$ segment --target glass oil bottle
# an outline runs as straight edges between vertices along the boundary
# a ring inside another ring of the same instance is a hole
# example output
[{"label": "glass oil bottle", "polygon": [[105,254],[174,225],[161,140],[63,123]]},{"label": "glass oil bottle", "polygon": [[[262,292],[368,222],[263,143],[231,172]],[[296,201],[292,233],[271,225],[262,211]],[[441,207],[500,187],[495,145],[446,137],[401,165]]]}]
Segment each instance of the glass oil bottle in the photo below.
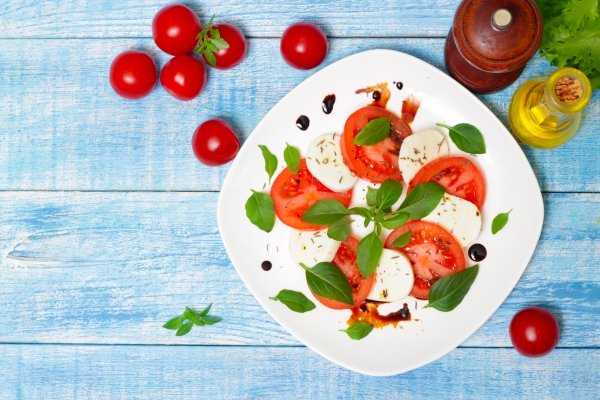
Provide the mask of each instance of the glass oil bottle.
[{"label": "glass oil bottle", "polygon": [[553,148],[561,145],[573,137],[580,125],[582,117],[582,111],[590,100],[592,89],[588,78],[579,70],[571,68],[562,68],[557,70],[549,77],[544,77],[533,79],[522,84],[513,96],[509,109],[509,120],[513,135],[523,142],[531,146],[541,148]]}]

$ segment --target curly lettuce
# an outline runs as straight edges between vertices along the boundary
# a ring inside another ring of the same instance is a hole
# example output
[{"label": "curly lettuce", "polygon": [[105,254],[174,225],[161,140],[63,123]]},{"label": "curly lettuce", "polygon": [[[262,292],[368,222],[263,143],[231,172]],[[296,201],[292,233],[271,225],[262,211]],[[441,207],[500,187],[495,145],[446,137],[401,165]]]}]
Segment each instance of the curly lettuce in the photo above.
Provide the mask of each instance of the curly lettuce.
[{"label": "curly lettuce", "polygon": [[535,0],[541,11],[544,25],[543,37],[540,46],[540,53],[544,56],[554,65],[560,67],[574,67],[585,73],[590,80],[594,90],[600,88],[600,27],[599,0]]}]

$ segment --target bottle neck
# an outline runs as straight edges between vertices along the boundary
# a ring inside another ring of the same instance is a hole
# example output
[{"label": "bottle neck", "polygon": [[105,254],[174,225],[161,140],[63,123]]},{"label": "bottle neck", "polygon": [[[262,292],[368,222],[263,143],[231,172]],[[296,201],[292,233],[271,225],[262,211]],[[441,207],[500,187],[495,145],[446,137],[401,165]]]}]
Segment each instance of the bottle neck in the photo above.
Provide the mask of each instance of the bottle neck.
[{"label": "bottle neck", "polygon": [[537,124],[544,126],[550,129],[561,129],[572,122],[573,120],[587,104],[590,98],[591,88],[586,76],[577,71],[570,68],[564,68],[556,71],[545,83],[541,83],[535,91],[537,94],[532,100],[530,110],[532,117]]}]

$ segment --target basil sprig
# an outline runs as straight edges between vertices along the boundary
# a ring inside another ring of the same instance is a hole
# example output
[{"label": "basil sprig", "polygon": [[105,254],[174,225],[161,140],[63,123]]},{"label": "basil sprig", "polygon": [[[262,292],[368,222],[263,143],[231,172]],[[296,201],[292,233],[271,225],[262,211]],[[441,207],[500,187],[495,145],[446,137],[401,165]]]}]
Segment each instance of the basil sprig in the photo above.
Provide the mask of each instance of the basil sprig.
[{"label": "basil sprig", "polygon": [[253,191],[252,194],[248,199],[245,205],[246,215],[251,222],[260,229],[266,232],[270,232],[273,228],[275,221],[274,203],[269,194]]},{"label": "basil sprig", "polygon": [[306,272],[306,278],[308,286],[313,293],[319,296],[334,300],[350,305],[354,305],[352,290],[349,281],[339,267],[332,263],[328,262],[321,262],[310,268],[301,263],[300,265]]},{"label": "basil sprig", "polygon": [[447,128],[451,139],[458,148],[463,151],[472,154],[482,154],[486,153],[486,148],[484,138],[479,129],[472,125],[467,123],[461,123],[454,126],[449,126],[438,122],[437,126]]},{"label": "basil sprig", "polygon": [[278,166],[278,161],[276,156],[264,145],[258,145],[261,151],[264,159],[265,165],[265,170],[269,177],[269,182]]},{"label": "basil sprig", "polygon": [[299,168],[301,157],[300,151],[296,148],[286,143],[286,147],[284,151],[284,160],[287,166],[293,174],[297,174]]},{"label": "basil sprig", "polygon": [[492,224],[492,234],[496,234],[505,227],[509,219],[509,215],[512,211],[512,209],[509,211],[504,213],[500,213],[493,219]]},{"label": "basil sprig", "polygon": [[352,324],[351,326],[344,330],[339,330],[346,333],[351,339],[356,340],[360,340],[364,338],[370,334],[373,329],[372,325],[362,321],[359,321]]},{"label": "basil sprig", "polygon": [[355,215],[363,217],[365,228],[373,221],[373,231],[359,242],[357,250],[357,265],[363,277],[368,278],[375,271],[383,250],[383,244],[379,236],[383,228],[394,229],[401,227],[410,219],[420,219],[431,213],[438,205],[445,192],[443,187],[436,183],[427,182],[416,185],[403,202],[398,210],[392,212],[391,208],[399,199],[402,193],[402,185],[394,181],[386,181],[377,189],[369,188],[367,202],[371,204],[370,208],[358,207],[348,209],[337,200],[321,200],[310,207],[302,217],[303,221],[317,225],[330,226],[328,230],[328,236],[334,239],[342,241],[348,238],[350,234],[350,227],[346,215]]},{"label": "basil sprig", "polygon": [[310,300],[301,292],[286,289],[282,289],[276,296],[269,298],[273,300],[281,302],[291,310],[300,313],[304,313],[312,310],[316,308],[315,304]]},{"label": "basil sprig", "polygon": [[368,122],[360,132],[353,138],[354,144],[362,146],[367,146],[374,145],[386,139],[389,135],[391,128],[391,122],[389,118],[382,117],[374,119]]},{"label": "basil sprig", "polygon": [[179,316],[172,318],[163,325],[163,328],[171,330],[176,330],[176,336],[183,336],[190,332],[193,326],[204,326],[216,324],[222,320],[220,317],[208,315],[209,312],[212,306],[212,304],[201,311],[197,311],[190,307],[186,307],[185,311]]},{"label": "basil sprig", "polygon": [[453,311],[462,301],[468,292],[478,273],[479,269],[479,265],[474,265],[455,274],[444,277],[435,282],[430,291],[429,296],[429,304],[425,307],[431,307],[443,312]]}]

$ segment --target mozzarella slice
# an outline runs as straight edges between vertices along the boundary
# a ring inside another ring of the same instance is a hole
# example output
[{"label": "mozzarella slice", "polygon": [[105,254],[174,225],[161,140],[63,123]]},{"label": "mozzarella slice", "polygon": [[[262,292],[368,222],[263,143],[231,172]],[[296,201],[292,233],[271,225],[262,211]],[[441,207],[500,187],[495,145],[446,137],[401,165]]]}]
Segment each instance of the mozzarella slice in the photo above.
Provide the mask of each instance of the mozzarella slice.
[{"label": "mozzarella slice", "polygon": [[397,251],[388,249],[384,249],[378,265],[375,272],[375,280],[371,291],[368,296],[368,299],[385,302],[392,302],[400,300],[409,295],[414,284],[414,276],[410,261],[401,253]]},{"label": "mozzarella slice", "polygon": [[327,236],[327,230],[313,231],[300,231],[292,229],[289,239],[289,247],[292,260],[296,263],[303,263],[310,267],[314,266],[317,262],[328,262],[332,261],[341,243]]},{"label": "mozzarella slice", "polygon": [[413,134],[404,139],[400,149],[398,164],[403,177],[404,181],[409,183],[413,178],[421,167],[433,160],[449,154],[449,145],[445,136],[436,130],[430,129]]},{"label": "mozzarella slice", "polygon": [[352,188],[356,182],[357,178],[344,163],[340,145],[340,135],[334,133],[321,136],[316,138],[311,144],[308,149],[306,159],[308,168],[311,173],[315,177],[328,188],[333,191],[339,192],[346,191]]},{"label": "mozzarella slice", "polygon": [[462,247],[466,247],[475,240],[481,231],[482,221],[480,212],[474,204],[466,200],[449,194],[445,194],[441,202],[424,220],[436,223],[440,225],[450,232],[458,241]]}]

